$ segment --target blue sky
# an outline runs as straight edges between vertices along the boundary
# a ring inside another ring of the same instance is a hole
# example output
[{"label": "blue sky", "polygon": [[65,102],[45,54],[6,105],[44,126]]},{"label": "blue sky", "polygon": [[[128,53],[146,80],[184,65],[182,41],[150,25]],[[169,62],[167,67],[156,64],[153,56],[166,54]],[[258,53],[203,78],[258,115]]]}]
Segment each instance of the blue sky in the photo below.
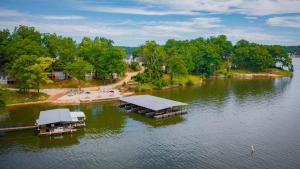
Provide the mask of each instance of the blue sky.
[{"label": "blue sky", "polygon": [[242,38],[254,42],[266,44],[295,45],[300,45],[300,0],[111,0],[109,1],[99,0],[0,0],[0,29],[8,28],[12,31],[15,26],[22,25],[35,26],[39,31],[44,32],[56,33],[65,36],[71,36],[79,42],[83,36],[93,37],[98,36],[109,38],[113,40],[116,45],[137,46],[144,43],[147,40],[155,40],[160,44],[164,43],[167,39],[190,39],[200,37],[204,37],[215,36],[221,34],[227,35],[229,39],[235,42]]}]

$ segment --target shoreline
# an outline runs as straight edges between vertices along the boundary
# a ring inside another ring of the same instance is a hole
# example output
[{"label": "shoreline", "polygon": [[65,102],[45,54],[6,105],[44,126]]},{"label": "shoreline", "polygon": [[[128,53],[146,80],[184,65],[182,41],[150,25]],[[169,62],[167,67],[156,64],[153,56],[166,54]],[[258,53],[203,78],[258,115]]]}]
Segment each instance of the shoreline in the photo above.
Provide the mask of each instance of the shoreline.
[{"label": "shoreline", "polygon": [[[119,93],[117,96],[113,97],[108,97],[93,99],[80,100],[78,99],[60,100],[60,98],[65,97],[68,89],[64,88],[63,89],[57,88],[59,89],[43,89],[48,95],[49,93],[49,98],[46,100],[42,101],[28,102],[24,102],[9,104],[6,105],[7,108],[27,105],[42,104],[64,105],[75,105],[89,103],[97,103],[111,101],[117,100],[121,97],[138,94],[140,92],[134,91],[126,91],[124,92],[118,91]],[[218,74],[220,75],[214,75],[197,82],[192,86],[201,86],[207,78],[208,79],[231,79],[229,78],[238,79],[262,79],[260,78],[266,79],[273,78],[290,77],[294,76],[292,72],[289,76],[271,73],[234,73],[230,75]],[[154,89],[154,88],[150,90],[144,91],[145,92],[153,90],[163,90],[181,87],[187,87],[187,85],[173,84],[174,85],[169,85],[160,89]],[[92,88],[98,88],[96,87],[90,87],[88,88],[83,88],[83,90],[88,90]],[[50,94],[53,92],[55,94]],[[114,89],[117,90],[119,89]]]}]

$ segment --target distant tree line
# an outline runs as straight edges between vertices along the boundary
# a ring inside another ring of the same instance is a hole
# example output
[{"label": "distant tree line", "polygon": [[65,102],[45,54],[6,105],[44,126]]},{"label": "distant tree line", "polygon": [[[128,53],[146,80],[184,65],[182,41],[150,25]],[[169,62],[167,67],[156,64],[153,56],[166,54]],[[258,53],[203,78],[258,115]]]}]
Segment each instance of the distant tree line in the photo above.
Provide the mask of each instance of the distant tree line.
[{"label": "distant tree line", "polygon": [[288,53],[292,53],[298,55],[300,55],[300,46],[282,46]]},{"label": "distant tree line", "polygon": [[6,29],[0,31],[0,71],[4,71],[16,79],[17,87],[23,91],[27,91],[33,87],[39,91],[41,83],[49,83],[52,81],[47,77],[47,72],[58,70],[67,72],[80,81],[85,73],[93,71],[98,79],[111,79],[114,72],[120,75],[124,74],[126,66],[124,59],[126,56],[125,50],[121,48],[113,46],[113,41],[103,38],[97,37],[93,39],[86,37],[84,37],[80,43],[78,43],[70,37],[59,36],[55,34],[45,33],[41,33],[33,27],[23,26],[18,26],[11,32]]},{"label": "distant tree line", "polygon": [[232,68],[237,69],[245,69],[253,71],[262,71],[271,68],[289,69],[291,72],[293,69],[292,61],[287,52],[281,47],[277,45],[262,45],[249,42],[245,40],[240,40],[234,45],[229,41],[225,35],[221,35],[216,37],[211,37],[207,39],[201,38],[190,40],[178,40],[170,39],[163,45],[159,45],[154,41],[148,41],[143,45],[139,46],[133,53],[133,57],[139,57],[144,64],[146,68],[144,73],[140,74],[136,77],[136,80],[142,83],[151,83],[158,86],[162,86],[166,84],[162,78],[164,71],[170,75],[171,81],[174,76],[183,76],[189,74],[197,74],[207,76],[211,75],[223,65],[227,65],[228,69]]}]

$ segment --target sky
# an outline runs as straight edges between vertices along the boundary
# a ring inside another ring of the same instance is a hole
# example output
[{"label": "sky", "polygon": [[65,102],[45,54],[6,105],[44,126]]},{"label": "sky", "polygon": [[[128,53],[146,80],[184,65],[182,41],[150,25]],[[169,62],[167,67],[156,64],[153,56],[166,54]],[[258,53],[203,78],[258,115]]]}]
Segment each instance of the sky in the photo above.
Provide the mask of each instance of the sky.
[{"label": "sky", "polygon": [[253,42],[265,44],[292,45],[300,45],[300,0],[105,0],[12,0],[0,0],[0,29],[8,29],[13,30],[15,26],[22,25],[33,26],[41,32],[54,33],[59,35],[72,37],[79,43],[84,36],[93,38],[97,36],[112,39],[116,45],[131,46],[137,46],[142,44],[149,40],[154,40],[161,44],[170,39],[175,39],[179,40],[215,36],[222,34],[226,35],[234,43],[241,39],[245,39]]}]

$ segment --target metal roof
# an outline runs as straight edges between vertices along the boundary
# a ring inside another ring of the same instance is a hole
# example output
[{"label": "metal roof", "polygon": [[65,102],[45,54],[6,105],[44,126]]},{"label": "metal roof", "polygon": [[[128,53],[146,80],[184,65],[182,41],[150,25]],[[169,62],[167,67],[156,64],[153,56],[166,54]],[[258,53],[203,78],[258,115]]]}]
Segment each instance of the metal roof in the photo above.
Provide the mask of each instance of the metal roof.
[{"label": "metal roof", "polygon": [[73,122],[74,121],[78,121],[78,118],[85,118],[85,114],[82,112],[70,112],[70,114]]},{"label": "metal roof", "polygon": [[61,122],[71,122],[78,121],[78,119],[72,119],[71,114],[69,110],[70,109],[53,109],[51,110],[41,111],[39,117],[36,121],[37,125],[42,125],[54,123]]},{"label": "metal roof", "polygon": [[156,111],[162,110],[168,108],[179,106],[185,106],[188,104],[180,102],[167,99],[149,95],[137,95],[135,96],[131,96],[120,98],[121,102],[122,101],[136,105],[149,109]]}]

